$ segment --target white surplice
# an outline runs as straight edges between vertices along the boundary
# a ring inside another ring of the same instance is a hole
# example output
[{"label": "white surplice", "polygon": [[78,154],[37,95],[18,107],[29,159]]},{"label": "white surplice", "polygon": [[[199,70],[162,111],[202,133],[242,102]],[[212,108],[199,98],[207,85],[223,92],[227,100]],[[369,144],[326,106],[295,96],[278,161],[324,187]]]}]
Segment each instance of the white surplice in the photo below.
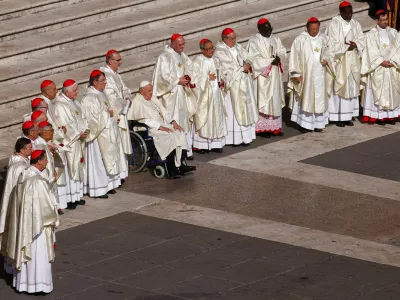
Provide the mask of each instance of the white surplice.
[{"label": "white surplice", "polygon": [[[186,150],[187,148],[186,135],[179,131],[174,130],[170,122],[174,121],[162,104],[154,95],[151,100],[147,100],[139,93],[133,98],[132,105],[127,116],[129,120],[134,120],[147,125],[149,129],[149,135],[152,136],[156,149],[162,160],[165,160],[168,155],[176,149],[175,162],[176,167],[180,167],[181,163],[182,150]],[[166,127],[175,131],[169,133],[159,130],[160,126]]]},{"label": "white surplice", "polygon": [[179,85],[179,80],[183,75],[187,75],[194,77],[193,71],[191,68],[192,60],[184,53],[176,53],[170,46],[166,45],[163,51],[158,58],[154,70],[152,82],[153,82],[153,94],[160,99],[168,113],[183,129],[186,135],[188,146],[188,156],[192,156],[192,128],[193,116],[196,111],[196,99],[192,90],[188,87]]},{"label": "white surplice", "polygon": [[243,143],[248,144],[255,138],[255,124],[258,120],[259,116],[257,104],[253,88],[253,84],[251,74],[243,72],[243,65],[248,56],[247,52],[241,45],[236,43],[232,48],[228,47],[224,42],[219,42],[216,46],[216,50],[214,56],[218,61],[222,70],[221,78],[225,84],[227,113],[228,117],[227,120],[228,134],[226,138],[226,144],[231,145],[239,145]]},{"label": "white surplice", "polygon": [[[333,69],[334,76],[332,90],[329,101],[329,119],[332,121],[349,121],[354,117],[358,117],[359,113],[359,104],[358,97],[360,93],[361,69],[361,56],[365,46],[365,37],[360,23],[353,18],[348,23],[340,15],[334,17],[328,25],[326,29],[326,34],[329,38],[329,46],[333,56]],[[357,48],[352,51],[347,51],[350,46],[348,44],[351,40],[357,44]]]},{"label": "white surplice", "polygon": [[65,171],[67,176],[66,181],[70,188],[70,198],[72,203],[79,201],[83,196],[83,184],[85,176],[85,172],[86,168],[85,161],[86,142],[80,139],[80,134],[87,129],[87,125],[82,116],[82,111],[79,102],[68,98],[65,94],[61,93],[57,96],[57,100],[54,104],[54,112],[56,125],[60,127],[64,126],[66,128],[66,132],[64,136],[63,145],[68,151],[65,152],[66,160],[66,169]]},{"label": "white surplice", "polygon": [[[298,36],[294,41],[292,45],[289,62],[289,75],[293,78],[302,76],[302,80],[298,85],[290,81],[288,87],[290,93],[292,113],[291,117],[291,121],[295,122],[303,128],[310,130],[319,129],[323,129],[328,123],[328,89],[326,83],[326,73],[331,67],[329,66],[330,60],[328,47],[328,39],[326,35],[320,33],[314,37],[310,36],[306,30]],[[321,63],[322,59],[328,61],[328,66],[324,67]]]},{"label": "white surplice", "polygon": [[121,171],[120,178],[123,179],[128,177],[128,158],[132,153],[132,146],[131,142],[128,122],[126,116],[126,114],[129,108],[130,101],[125,100],[127,99],[131,100],[131,92],[122,80],[121,76],[116,72],[115,72],[107,65],[100,68],[100,70],[105,73],[107,81],[106,87],[104,93],[106,94],[111,105],[117,113],[113,118],[119,119],[118,127],[119,127],[121,139],[121,148],[122,150],[120,154],[121,162]]},{"label": "white surplice", "polygon": [[[13,154],[9,161],[7,169],[7,175],[5,181],[1,203],[0,210],[0,253],[4,251],[7,247],[6,245],[7,241],[7,237],[3,238],[4,230],[9,226],[8,222],[9,222],[8,206],[11,194],[13,190],[17,183],[19,176],[29,165],[29,159],[17,154]],[[13,269],[12,265],[7,255],[4,260],[4,267],[7,274],[13,274]]]},{"label": "white surplice", "polygon": [[99,91],[92,87],[88,87],[86,93],[81,102],[82,116],[86,123],[90,131],[87,139],[86,158],[86,163],[87,171],[84,184],[84,190],[92,197],[96,197],[104,195],[109,191],[120,186],[121,182],[120,177],[120,161],[121,145],[119,129],[115,119],[110,117],[106,109],[111,107],[107,97],[103,92]]},{"label": "white surplice", "polygon": [[[224,95],[218,83],[221,70],[215,59],[206,57],[201,54],[194,58],[193,63],[193,67],[195,70],[196,76],[194,79],[196,86],[194,90],[197,98],[197,110],[194,116],[194,122],[195,128],[193,146],[194,148],[207,150],[216,149],[221,149],[225,144],[225,138],[227,135],[227,115]],[[209,74],[214,74],[217,78],[211,81],[209,78]]]},{"label": "white surplice", "polygon": [[51,269],[51,262],[55,259],[54,244],[54,229],[59,224],[55,198],[43,173],[31,165],[21,174],[12,196],[10,203],[10,226],[8,234],[9,238],[7,249],[8,254],[15,264],[15,268],[13,277],[13,286],[18,292],[36,293],[41,292],[50,293],[53,288]]},{"label": "white surplice", "polygon": [[[399,37],[397,30],[387,27],[385,30],[377,26],[371,29],[366,35],[366,49],[364,50],[362,62],[362,73],[366,79],[366,89],[363,101],[364,117],[369,117],[373,119],[381,119],[379,120],[398,118],[398,109],[400,102],[400,78],[399,74],[400,64],[400,53],[399,49],[400,44]],[[384,61],[389,61],[395,66],[390,68],[385,68],[380,65]]]},{"label": "white surplice", "polygon": [[[281,130],[282,126],[282,109],[285,105],[285,98],[282,75],[283,67],[283,63],[286,57],[286,49],[282,44],[281,40],[276,36],[272,34],[269,38],[262,36],[259,32],[256,35],[251,37],[247,45],[248,56],[248,60],[252,67],[254,80],[254,88],[260,114],[259,120],[256,125],[256,131],[261,132],[265,131],[272,132]],[[271,65],[277,55],[281,58],[281,66]]]}]

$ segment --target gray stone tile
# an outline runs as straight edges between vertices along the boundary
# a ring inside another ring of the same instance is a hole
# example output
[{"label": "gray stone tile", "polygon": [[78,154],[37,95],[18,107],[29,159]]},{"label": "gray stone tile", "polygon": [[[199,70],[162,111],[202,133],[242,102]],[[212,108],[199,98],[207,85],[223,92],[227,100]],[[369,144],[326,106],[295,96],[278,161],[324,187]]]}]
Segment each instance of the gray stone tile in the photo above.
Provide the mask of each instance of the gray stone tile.
[{"label": "gray stone tile", "polygon": [[189,299],[201,299],[208,298],[214,295],[221,294],[232,288],[240,286],[242,284],[234,282],[221,279],[213,278],[205,276],[201,276],[181,283],[176,285],[171,285],[157,291],[158,292],[176,296]]},{"label": "gray stone tile", "polygon": [[169,241],[156,245],[139,250],[125,255],[127,257],[149,262],[156,265],[161,264],[167,263],[173,261],[182,259],[186,257],[198,254],[201,252],[201,249],[197,247],[191,246],[181,241],[177,240],[169,240]]},{"label": "gray stone tile", "polygon": [[250,260],[233,265],[226,268],[221,268],[215,269],[213,273],[213,277],[236,281],[243,283],[250,283],[267,277],[274,276],[283,272],[290,271],[292,268],[279,264],[267,263],[263,261],[251,259]]},{"label": "gray stone tile", "polygon": [[239,250],[234,251],[230,248],[226,247],[221,247],[210,251],[206,251],[194,256],[188,257],[184,259],[167,264],[174,268],[189,271],[195,270],[197,272],[208,275],[212,276],[216,271],[220,269],[224,269],[237,264],[247,261],[248,259],[245,254]]},{"label": "gray stone tile", "polygon": [[142,290],[136,289],[132,287],[110,283],[106,283],[101,285],[91,288],[85,290],[62,298],[64,300],[98,300],[102,299],[111,300],[121,300],[125,299],[144,300],[155,299],[153,298],[160,295],[149,291]]},{"label": "gray stone tile", "polygon": [[380,290],[374,291],[370,293],[361,295],[357,297],[352,298],[351,300],[399,300],[400,290],[392,288],[393,287],[389,287]]},{"label": "gray stone tile", "polygon": [[76,274],[68,273],[69,272],[56,275],[53,274],[53,284],[54,288],[51,294],[52,297],[62,297],[69,294],[78,292],[93,287],[100,285],[104,283],[104,281],[92,278],[85,276],[80,276]]},{"label": "gray stone tile", "polygon": [[164,266],[158,266],[153,268],[142,271],[118,280],[115,282],[122,284],[144,289],[152,291],[163,288],[164,286],[176,284],[183,281],[198,277],[201,275],[194,270],[190,272],[179,270]]},{"label": "gray stone tile", "polygon": [[326,253],[320,251],[312,250],[285,244],[264,240],[253,238],[234,243],[229,245],[229,247],[240,249],[243,253],[244,251],[248,257],[262,260],[271,263],[278,263],[291,268],[298,267],[312,263],[325,260],[334,256],[332,254]]},{"label": "gray stone tile", "polygon": [[249,239],[241,235],[220,231],[211,230],[206,228],[200,228],[191,234],[185,235],[178,238],[177,239],[194,246],[199,247],[205,250],[231,244],[244,239]]},{"label": "gray stone tile", "polygon": [[93,250],[101,252],[110,254],[112,256],[129,252],[143,248],[160,243],[166,241],[165,239],[158,238],[151,236],[140,234],[128,231],[129,232],[123,232],[119,234],[100,240],[82,245],[81,248],[84,249]]},{"label": "gray stone tile", "polygon": [[136,260],[131,257],[123,256],[118,256],[110,259],[73,270],[73,274],[74,273],[90,277],[107,281],[110,281],[125,277],[135,273],[141,271],[154,267],[154,265],[148,262]]},{"label": "gray stone tile", "polygon": [[336,169],[391,180],[400,181],[400,175],[398,171],[400,158],[400,152],[393,146],[399,144],[400,140],[400,133],[389,134],[389,135],[374,139],[356,145],[333,151],[314,157],[301,161],[305,163],[316,165],[328,168]]},{"label": "gray stone tile", "polygon": [[91,264],[97,262],[108,259],[109,255],[105,253],[78,248],[71,248],[66,250],[56,250],[56,255],[53,265],[52,263],[52,268],[53,274],[56,274],[71,270]]}]

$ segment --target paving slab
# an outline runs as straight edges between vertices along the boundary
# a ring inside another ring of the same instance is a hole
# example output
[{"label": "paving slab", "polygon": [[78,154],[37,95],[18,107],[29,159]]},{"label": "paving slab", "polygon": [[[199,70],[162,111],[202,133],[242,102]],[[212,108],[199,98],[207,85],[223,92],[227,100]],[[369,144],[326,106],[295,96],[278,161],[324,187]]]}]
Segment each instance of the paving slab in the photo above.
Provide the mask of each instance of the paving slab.
[{"label": "paving slab", "polygon": [[[85,254],[97,253],[97,246],[92,243],[93,249],[84,248],[78,239],[71,249],[62,249],[63,240],[76,233],[71,228],[57,233],[57,239],[60,243],[53,266],[53,271],[68,263],[76,269],[54,273],[54,291],[45,297],[49,299],[160,299],[168,300],[185,299],[223,299],[227,300],[278,299],[294,300],[345,299],[364,299],[385,300],[392,299],[400,290],[400,268],[393,267],[270,241],[238,235],[242,239],[215,248],[205,250],[200,247],[191,246],[178,239],[184,235],[173,237],[163,243],[147,246],[148,251],[134,258],[125,254],[126,250],[136,253],[142,253],[133,244],[127,245],[125,250],[116,245],[113,252],[105,257]],[[126,212],[76,227],[81,231],[91,231],[100,224],[106,223],[113,227],[119,227],[121,222],[141,228],[146,224],[149,231],[141,233],[149,238],[158,238],[149,234],[153,226],[158,227],[182,226],[191,230],[191,234],[208,232],[212,236],[225,236],[226,232],[136,214],[131,212]],[[37,296],[16,293],[10,286],[9,277],[0,270],[0,297],[6,299],[37,299]],[[185,251],[177,251],[173,262],[166,261],[160,245],[164,245],[166,253],[172,249],[170,245],[178,242]],[[298,265],[287,264],[287,258],[295,258],[307,251],[310,257],[314,256],[314,260],[304,261]],[[258,252],[263,249],[286,252],[286,256],[276,257],[273,262],[265,260],[265,252]],[[190,252],[197,253],[190,257],[186,255]],[[104,233],[105,239],[110,234]]]}]

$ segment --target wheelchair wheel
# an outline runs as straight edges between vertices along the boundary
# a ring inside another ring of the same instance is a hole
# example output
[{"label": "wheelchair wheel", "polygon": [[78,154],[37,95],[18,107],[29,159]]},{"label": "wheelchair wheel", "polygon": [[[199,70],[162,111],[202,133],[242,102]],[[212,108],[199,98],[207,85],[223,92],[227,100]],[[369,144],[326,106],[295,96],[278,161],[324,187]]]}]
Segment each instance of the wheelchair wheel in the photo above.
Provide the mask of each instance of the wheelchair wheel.
[{"label": "wheelchair wheel", "polygon": [[131,158],[129,164],[129,170],[135,173],[142,171],[145,167],[148,160],[148,150],[145,142],[143,138],[137,133],[133,131],[130,132],[132,147],[132,153]]},{"label": "wheelchair wheel", "polygon": [[165,172],[166,174],[164,167],[160,165],[158,165],[153,169],[153,173],[156,178],[161,179],[165,177]]}]

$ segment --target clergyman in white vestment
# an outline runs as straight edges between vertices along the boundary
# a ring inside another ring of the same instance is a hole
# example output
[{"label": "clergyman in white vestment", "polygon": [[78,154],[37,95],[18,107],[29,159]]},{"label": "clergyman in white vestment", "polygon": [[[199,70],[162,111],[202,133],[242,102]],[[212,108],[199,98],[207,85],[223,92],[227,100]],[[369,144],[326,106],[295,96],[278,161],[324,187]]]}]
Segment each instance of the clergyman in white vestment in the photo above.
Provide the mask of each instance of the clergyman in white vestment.
[{"label": "clergyman in white vestment", "polygon": [[338,127],[353,126],[352,117],[359,117],[359,102],[361,74],[361,56],[365,46],[365,37],[360,23],[352,18],[353,12],[351,4],[345,1],[340,4],[340,15],[334,17],[328,25],[325,32],[329,39],[329,47],[332,52],[334,73],[332,90],[329,101],[329,120],[335,122]]},{"label": "clergyman in white vestment", "polygon": [[117,122],[114,116],[116,113],[109,102],[104,90],[106,85],[106,79],[104,73],[98,70],[94,70],[90,75],[89,86],[81,102],[82,115],[88,127],[88,133],[86,153],[86,160],[87,172],[85,178],[85,190],[89,193],[90,197],[108,198],[107,193],[116,193],[115,189],[121,185],[120,174],[120,146],[121,148],[120,134]]},{"label": "clergyman in white vestment", "polygon": [[15,153],[11,157],[8,164],[7,171],[7,176],[6,176],[2,199],[0,205],[0,253],[5,254],[4,267],[6,274],[13,274],[13,268],[12,263],[5,253],[6,252],[7,236],[3,236],[5,231],[8,231],[9,225],[9,219],[8,206],[11,194],[13,190],[17,183],[20,174],[30,165],[29,161],[29,157],[32,152],[32,144],[30,140],[23,137],[18,139],[15,145]]},{"label": "clergyman in white vestment", "polygon": [[388,16],[385,11],[379,10],[375,17],[377,25],[366,34],[366,47],[363,53],[362,66],[363,84],[366,85],[363,102],[363,121],[372,124],[376,122],[381,125],[390,124],[395,125],[395,119],[399,116],[400,93],[400,78],[399,74],[400,66],[400,44],[399,35],[396,29],[388,27]]},{"label": "clergyman in white vestment", "polygon": [[145,124],[149,130],[149,134],[153,139],[155,147],[162,160],[166,160],[169,178],[174,179],[187,172],[194,171],[196,167],[186,165],[185,159],[187,155],[187,143],[183,128],[170,116],[159,100],[153,94],[153,86],[147,81],[142,81],[140,85],[139,93],[134,97],[131,108],[128,113],[128,119],[136,121]]},{"label": "clergyman in white vestment", "polygon": [[124,83],[118,71],[121,65],[122,61],[121,55],[116,50],[109,50],[106,55],[106,65],[100,68],[100,71],[104,72],[107,82],[104,92],[107,96],[110,103],[116,112],[115,118],[118,120],[118,126],[120,131],[121,141],[120,153],[121,163],[121,172],[120,177],[122,181],[128,177],[128,158],[132,153],[132,148],[128,122],[126,116],[128,110],[131,104],[131,92],[127,86]]},{"label": "clergyman in white vestment", "polygon": [[221,152],[225,144],[225,138],[227,135],[227,115],[225,101],[225,96],[222,90],[222,83],[220,79],[221,70],[217,60],[213,58],[215,48],[210,40],[203,38],[200,42],[200,47],[202,54],[197,55],[193,60],[193,67],[195,70],[194,82],[196,83],[196,88],[192,90],[195,92],[197,100],[197,109],[194,118],[195,129],[193,147],[204,153],[211,150],[217,152]]},{"label": "clergyman in white vestment", "polygon": [[51,264],[54,260],[55,256],[54,247],[55,237],[54,233],[55,227],[59,224],[55,197],[43,172],[46,168],[47,160],[44,150],[34,150],[31,155],[30,165],[19,177],[17,185],[12,194],[10,201],[10,221],[13,226],[9,228],[8,236],[7,253],[12,260],[15,267],[13,278],[13,287],[19,292],[36,293],[40,292],[49,293],[53,290],[53,286]]},{"label": "clergyman in white vestment", "polygon": [[192,84],[190,80],[191,68],[192,60],[184,53],[185,41],[182,35],[178,34],[173,34],[171,38],[171,44],[166,46],[158,58],[154,70],[153,77],[154,95],[159,98],[169,114],[183,129],[186,135],[188,146],[188,156],[192,157],[193,131],[193,116],[196,111],[196,98],[191,88]]},{"label": "clergyman in white vestment", "polygon": [[328,61],[331,61],[329,57],[328,39],[326,35],[319,32],[320,26],[319,20],[313,17],[308,20],[307,25],[307,30],[301,33],[294,41],[291,48],[289,63],[289,72],[290,80],[288,84],[292,113],[291,120],[299,125],[301,133],[306,133],[312,131],[321,132],[328,122],[328,89],[326,72],[331,69]]},{"label": "clergyman in white vestment", "polygon": [[53,107],[55,117],[55,121],[57,126],[66,128],[63,141],[63,148],[65,148],[66,166],[65,172],[68,172],[67,177],[67,183],[70,187],[71,203],[78,205],[84,205],[86,202],[82,199],[84,191],[83,185],[86,172],[85,156],[86,146],[85,138],[89,135],[84,131],[88,128],[86,123],[82,117],[82,113],[79,101],[76,100],[78,95],[78,85],[74,80],[68,79],[63,84],[62,92],[59,93]]},{"label": "clergyman in white vestment", "polygon": [[283,135],[282,128],[282,109],[285,105],[285,96],[282,76],[283,74],[283,61],[286,57],[286,50],[281,41],[276,35],[272,34],[273,29],[269,21],[262,17],[257,24],[259,33],[249,39],[247,46],[248,56],[248,60],[252,68],[253,73],[255,94],[257,99],[259,114],[259,119],[256,125],[256,133],[265,132],[270,135]]},{"label": "clergyman in white vestment", "polygon": [[214,57],[217,58],[222,69],[221,79],[224,81],[226,96],[226,103],[228,118],[227,120],[228,134],[226,138],[226,144],[231,145],[242,145],[247,146],[256,138],[255,129],[255,125],[259,118],[259,113],[253,87],[253,80],[250,73],[250,65],[247,61],[248,57],[248,53],[240,44],[236,43],[236,34],[232,28],[226,28],[221,32],[222,42],[217,43]]}]

